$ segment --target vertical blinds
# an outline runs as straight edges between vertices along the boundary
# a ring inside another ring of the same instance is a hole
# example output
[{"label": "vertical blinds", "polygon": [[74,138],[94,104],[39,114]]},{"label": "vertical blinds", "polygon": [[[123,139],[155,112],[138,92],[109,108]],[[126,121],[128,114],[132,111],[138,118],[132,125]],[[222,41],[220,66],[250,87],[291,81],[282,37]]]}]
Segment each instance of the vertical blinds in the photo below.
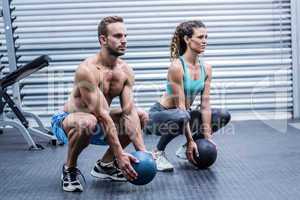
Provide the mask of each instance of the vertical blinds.
[{"label": "vertical blinds", "polygon": [[[15,44],[19,46],[17,52],[19,66],[42,54],[48,54],[53,60],[50,66],[22,81],[21,85],[22,105],[24,109],[35,113],[45,118],[49,123],[49,116],[61,108],[72,88],[74,71],[81,61],[99,50],[99,46],[97,38],[97,25],[100,19],[109,15],[119,15],[123,17],[128,31],[128,50],[124,58],[132,67],[136,73],[135,99],[138,106],[148,109],[154,102],[158,100],[165,88],[166,75],[169,64],[169,47],[171,38],[177,24],[185,20],[200,19],[205,23],[208,29],[208,47],[203,57],[209,63],[213,66],[213,76],[211,96],[212,106],[229,109],[235,119],[254,119],[265,116],[272,118],[291,118],[293,103],[291,45],[291,23],[290,0],[162,0],[142,0],[138,1],[124,0],[109,1],[87,0],[46,0],[42,1],[34,0],[13,0],[12,5],[16,8],[12,15],[17,17],[14,23],[17,28],[15,33],[18,38]],[[112,106],[119,105],[117,99]],[[1,34],[1,43],[4,35]]]}]

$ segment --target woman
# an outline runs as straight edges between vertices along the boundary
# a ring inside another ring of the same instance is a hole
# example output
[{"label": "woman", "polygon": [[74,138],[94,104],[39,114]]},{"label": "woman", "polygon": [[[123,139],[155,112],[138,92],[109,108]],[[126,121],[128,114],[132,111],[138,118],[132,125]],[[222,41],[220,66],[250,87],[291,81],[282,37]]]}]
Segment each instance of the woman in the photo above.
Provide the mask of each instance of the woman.
[{"label": "woman", "polygon": [[[210,140],[213,132],[226,125],[230,119],[230,115],[227,111],[216,109],[211,109],[210,104],[210,88],[212,76],[212,69],[211,65],[204,63],[200,56],[205,50],[207,43],[207,30],[204,24],[200,21],[187,21],[178,25],[171,42],[171,64],[168,70],[166,93],[162,96],[161,100],[153,105],[149,111],[149,122],[147,127],[147,131],[161,136],[154,152],[157,158],[156,160],[158,171],[173,171],[174,167],[168,160],[164,152],[167,145],[170,141],[180,134],[184,133],[188,142],[180,148],[176,154],[179,157],[184,157],[182,151],[185,150],[185,155],[190,162],[195,163],[194,155],[197,154],[197,147],[194,141],[199,138],[205,138]],[[201,98],[200,110],[192,111],[192,117],[190,109],[195,97],[200,94]],[[192,136],[192,130],[197,132]]]}]

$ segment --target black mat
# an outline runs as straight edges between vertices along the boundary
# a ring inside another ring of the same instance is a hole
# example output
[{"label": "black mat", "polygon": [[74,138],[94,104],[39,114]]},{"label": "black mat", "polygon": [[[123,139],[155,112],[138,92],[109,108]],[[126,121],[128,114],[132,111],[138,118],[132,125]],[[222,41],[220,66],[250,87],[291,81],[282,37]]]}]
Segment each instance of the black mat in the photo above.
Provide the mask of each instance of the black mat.
[{"label": "black mat", "polygon": [[[167,153],[171,161],[175,166],[175,171],[171,173],[159,173],[152,183],[145,186],[135,186],[129,183],[120,183],[98,180],[91,177],[89,173],[95,162],[104,152],[106,147],[90,146],[80,155],[79,167],[85,176],[87,182],[84,186],[85,191],[81,193],[67,193],[62,191],[60,183],[61,167],[66,155],[66,146],[53,147],[43,141],[40,142],[47,148],[42,151],[27,151],[27,145],[21,135],[10,129],[0,136],[0,200],[16,200],[27,199],[34,200],[83,199],[87,200],[97,199],[144,200],[153,199],[174,200],[178,199],[199,200],[217,199],[240,200],[251,199],[255,200],[262,199],[270,200],[275,199],[281,200],[286,199],[300,199],[300,131],[288,126],[286,121],[267,122],[267,124],[261,121],[245,121],[233,123],[215,135],[215,140],[218,145],[219,151],[217,162],[208,170],[196,170],[187,162],[177,159],[174,152],[184,140],[183,136],[178,137],[168,146]],[[159,138],[155,136],[145,136],[145,141],[150,150]],[[127,151],[132,151],[131,145]]]}]

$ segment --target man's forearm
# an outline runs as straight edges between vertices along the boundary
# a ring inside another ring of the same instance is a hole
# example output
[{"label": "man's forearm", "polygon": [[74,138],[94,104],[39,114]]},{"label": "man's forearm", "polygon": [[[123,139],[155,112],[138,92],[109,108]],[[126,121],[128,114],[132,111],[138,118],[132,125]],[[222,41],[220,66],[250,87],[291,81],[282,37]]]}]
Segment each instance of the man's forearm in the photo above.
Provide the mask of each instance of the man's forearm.
[{"label": "man's forearm", "polygon": [[140,130],[139,134],[138,132],[135,137],[132,141],[133,144],[136,150],[142,151],[146,151],[146,147],[145,147],[141,132]]},{"label": "man's forearm", "polygon": [[106,122],[102,123],[104,127],[106,135],[106,138],[109,145],[112,149],[114,155],[117,159],[123,152],[123,150],[118,137],[118,133],[114,123],[112,120],[107,120]]},{"label": "man's forearm", "polygon": [[138,114],[135,108],[133,108],[128,114],[123,113],[125,120],[127,120],[127,123],[126,123],[128,127],[127,126],[129,132],[130,138],[136,150],[145,151],[146,149],[146,147],[145,147],[142,135],[142,131]]}]

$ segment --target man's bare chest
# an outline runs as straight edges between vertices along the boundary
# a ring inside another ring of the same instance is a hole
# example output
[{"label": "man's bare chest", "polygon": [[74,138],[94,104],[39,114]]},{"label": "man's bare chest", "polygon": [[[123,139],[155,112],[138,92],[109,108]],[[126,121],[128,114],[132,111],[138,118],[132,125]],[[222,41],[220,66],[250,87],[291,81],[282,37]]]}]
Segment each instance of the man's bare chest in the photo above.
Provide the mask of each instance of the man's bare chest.
[{"label": "man's bare chest", "polygon": [[126,75],[123,71],[111,70],[103,72],[103,76],[100,77],[99,84],[98,86],[104,95],[104,96],[112,98],[121,95],[124,85],[126,81],[127,80]]}]

